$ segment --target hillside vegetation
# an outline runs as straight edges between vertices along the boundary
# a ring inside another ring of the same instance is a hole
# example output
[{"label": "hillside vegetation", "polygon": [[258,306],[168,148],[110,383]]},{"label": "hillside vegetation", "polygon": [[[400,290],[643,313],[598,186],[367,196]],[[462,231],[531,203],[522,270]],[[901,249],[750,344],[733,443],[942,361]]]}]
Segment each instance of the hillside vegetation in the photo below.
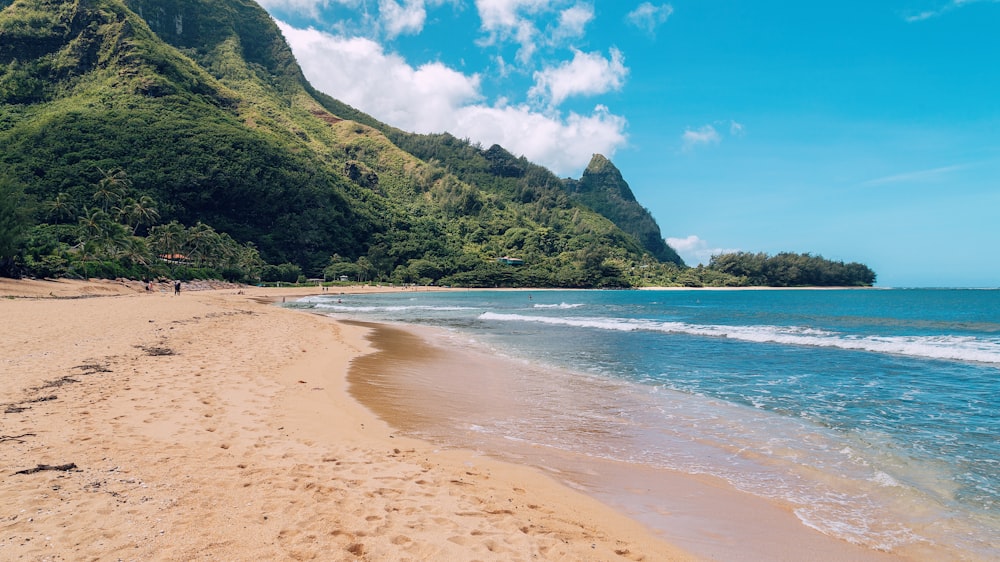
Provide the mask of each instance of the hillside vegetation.
[{"label": "hillside vegetation", "polygon": [[[665,243],[653,218],[637,202],[614,165],[597,155],[581,180],[564,180],[496,145],[485,149],[448,135],[416,135],[399,131],[311,88],[274,22],[255,2],[241,0],[0,0],[0,179],[0,273],[43,276],[222,277],[251,282],[321,277],[488,286],[624,287],[646,282],[736,284],[735,275],[689,269]],[[514,265],[497,262],[510,256]]]}]

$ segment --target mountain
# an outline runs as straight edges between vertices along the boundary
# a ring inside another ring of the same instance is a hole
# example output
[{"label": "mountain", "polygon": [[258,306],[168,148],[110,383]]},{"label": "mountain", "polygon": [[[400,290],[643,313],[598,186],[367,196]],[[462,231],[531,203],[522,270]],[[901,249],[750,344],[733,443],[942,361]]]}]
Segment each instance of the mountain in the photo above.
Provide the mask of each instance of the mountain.
[{"label": "mountain", "polygon": [[683,265],[683,261],[673,248],[666,243],[655,220],[647,209],[640,205],[620,172],[611,161],[602,155],[594,154],[580,180],[565,179],[565,184],[573,198],[606,217],[623,230],[636,238],[644,248],[660,261]]},{"label": "mountain", "polygon": [[[163,273],[154,254],[168,253],[170,234],[198,232],[242,247],[271,265],[286,264],[311,277],[331,267],[402,282],[451,282],[475,285],[627,286],[630,264],[648,261],[648,255],[681,263],[647,238],[658,229],[649,215],[644,231],[625,231],[618,226],[627,212],[570,188],[547,170],[496,146],[486,149],[447,135],[417,135],[396,130],[312,88],[272,19],[257,3],[245,0],[0,0],[0,174],[34,201],[31,230],[26,234],[25,268],[56,262],[71,274],[117,271]],[[186,241],[185,252],[196,254],[195,265],[224,268],[204,256],[204,243]],[[524,266],[512,268],[496,262],[503,255],[523,260]]]}]

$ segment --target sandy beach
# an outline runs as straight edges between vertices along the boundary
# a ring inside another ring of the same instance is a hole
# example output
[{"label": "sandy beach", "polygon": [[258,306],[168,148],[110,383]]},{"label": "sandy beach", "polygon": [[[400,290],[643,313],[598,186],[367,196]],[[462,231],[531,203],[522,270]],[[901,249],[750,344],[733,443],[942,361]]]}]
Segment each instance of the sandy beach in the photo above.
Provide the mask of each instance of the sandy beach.
[{"label": "sandy beach", "polygon": [[402,437],[349,395],[347,377],[350,361],[370,351],[367,328],[269,305],[268,301],[318,293],[319,289],[184,290],[177,297],[166,284],[149,293],[138,283],[0,280],[0,560],[694,560],[637,522],[533,468],[505,463],[464,450],[439,450],[427,442]]}]

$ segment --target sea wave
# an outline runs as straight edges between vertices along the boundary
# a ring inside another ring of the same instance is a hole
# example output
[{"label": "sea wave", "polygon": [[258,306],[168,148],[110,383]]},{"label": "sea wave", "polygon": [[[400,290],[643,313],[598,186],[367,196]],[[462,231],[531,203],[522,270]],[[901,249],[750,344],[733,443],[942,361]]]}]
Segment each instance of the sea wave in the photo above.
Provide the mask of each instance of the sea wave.
[{"label": "sea wave", "polygon": [[500,321],[515,321],[629,332],[644,331],[727,338],[747,342],[826,347],[934,359],[966,361],[1000,365],[1000,338],[982,338],[970,336],[938,335],[934,336],[913,336],[905,335],[875,336],[848,334],[800,326],[751,325],[743,326],[689,324],[681,322],[662,322],[644,319],[538,316],[485,312],[479,316],[479,320]]},{"label": "sea wave", "polygon": [[572,304],[563,302],[559,304],[534,304],[532,308],[541,309],[572,309],[579,308],[585,305],[581,303],[572,303]]},{"label": "sea wave", "polygon": [[343,312],[365,313],[376,312],[397,312],[420,311],[451,311],[478,310],[480,309],[470,307],[448,306],[412,305],[384,306],[356,306],[341,304],[316,303],[313,308],[325,310],[333,310]]}]

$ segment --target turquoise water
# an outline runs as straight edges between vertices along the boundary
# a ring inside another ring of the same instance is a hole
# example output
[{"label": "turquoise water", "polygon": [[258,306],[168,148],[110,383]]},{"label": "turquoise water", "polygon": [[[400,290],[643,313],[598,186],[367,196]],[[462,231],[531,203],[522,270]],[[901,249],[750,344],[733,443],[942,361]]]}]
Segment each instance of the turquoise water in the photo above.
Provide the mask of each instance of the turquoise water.
[{"label": "turquoise water", "polygon": [[[629,462],[722,477],[738,489],[792,505],[802,523],[857,544],[887,550],[925,541],[982,559],[1000,559],[1000,327],[1000,290],[894,290],[417,292],[312,297],[298,304],[339,317],[440,327],[495,353],[614,384],[604,406],[594,407],[601,397],[566,396],[564,379],[545,387],[543,371],[532,371],[533,398],[540,404],[558,397],[559,410],[540,413],[536,419],[467,419],[474,431]],[[591,440],[559,431],[558,424],[578,424],[601,425]]]}]

